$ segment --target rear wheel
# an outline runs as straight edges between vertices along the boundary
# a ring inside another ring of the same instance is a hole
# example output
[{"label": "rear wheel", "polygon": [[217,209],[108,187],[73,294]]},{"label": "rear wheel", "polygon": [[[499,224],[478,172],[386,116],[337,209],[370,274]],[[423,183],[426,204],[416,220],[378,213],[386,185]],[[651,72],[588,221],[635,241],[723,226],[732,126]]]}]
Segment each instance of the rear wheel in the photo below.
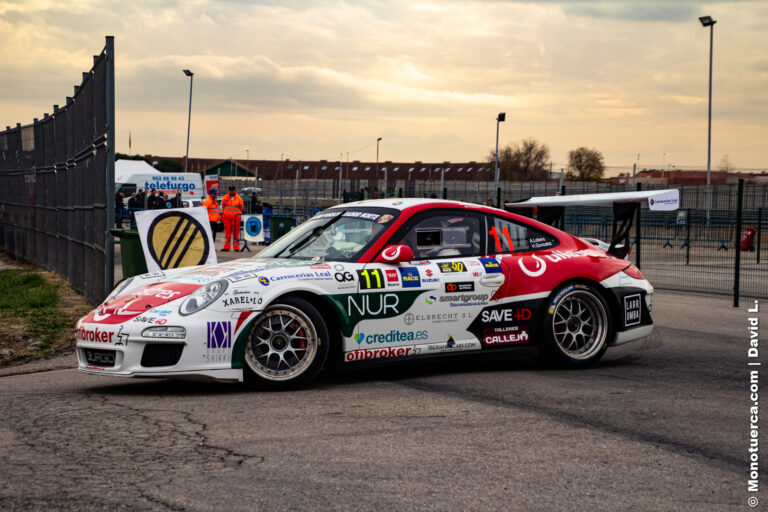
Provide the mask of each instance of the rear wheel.
[{"label": "rear wheel", "polygon": [[560,367],[586,367],[598,361],[606,351],[608,342],[613,334],[609,309],[602,296],[592,285],[572,284],[558,290],[545,313],[542,329],[543,343],[541,355],[545,362]]},{"label": "rear wheel", "polygon": [[308,384],[319,372],[327,358],[329,339],[326,325],[318,311],[306,300],[296,297],[286,297],[269,306],[253,324],[245,350],[245,378],[246,382],[257,387],[269,389],[294,389]]}]

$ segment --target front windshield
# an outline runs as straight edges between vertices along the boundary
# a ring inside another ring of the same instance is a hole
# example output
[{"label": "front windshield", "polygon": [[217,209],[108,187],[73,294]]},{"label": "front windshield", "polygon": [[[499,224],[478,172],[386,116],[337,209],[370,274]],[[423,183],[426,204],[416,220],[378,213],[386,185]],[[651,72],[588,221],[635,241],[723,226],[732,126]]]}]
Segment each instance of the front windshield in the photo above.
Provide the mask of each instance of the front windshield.
[{"label": "front windshield", "polygon": [[356,261],[377,238],[381,236],[399,214],[398,210],[379,208],[367,208],[355,207],[347,209],[336,208],[320,213],[282,237],[259,254],[258,257],[288,258],[321,261]]}]

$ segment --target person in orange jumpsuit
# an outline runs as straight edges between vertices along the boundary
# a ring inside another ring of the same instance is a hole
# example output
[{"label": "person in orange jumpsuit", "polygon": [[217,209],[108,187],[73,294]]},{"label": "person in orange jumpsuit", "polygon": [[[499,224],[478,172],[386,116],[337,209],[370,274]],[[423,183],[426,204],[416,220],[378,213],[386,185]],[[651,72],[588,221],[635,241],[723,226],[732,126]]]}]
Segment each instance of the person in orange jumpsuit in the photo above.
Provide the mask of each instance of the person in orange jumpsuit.
[{"label": "person in orange jumpsuit", "polygon": [[207,208],[208,217],[211,227],[213,240],[215,241],[217,228],[217,224],[220,220],[221,216],[221,212],[216,198],[217,196],[217,190],[213,187],[209,192],[208,198],[203,202],[203,206]]},{"label": "person in orange jumpsuit", "polygon": [[222,200],[223,221],[225,232],[225,244],[222,251],[230,251],[230,243],[234,242],[234,251],[239,251],[239,239],[240,217],[243,211],[244,203],[242,199],[236,192],[234,186],[229,186],[229,192]]}]

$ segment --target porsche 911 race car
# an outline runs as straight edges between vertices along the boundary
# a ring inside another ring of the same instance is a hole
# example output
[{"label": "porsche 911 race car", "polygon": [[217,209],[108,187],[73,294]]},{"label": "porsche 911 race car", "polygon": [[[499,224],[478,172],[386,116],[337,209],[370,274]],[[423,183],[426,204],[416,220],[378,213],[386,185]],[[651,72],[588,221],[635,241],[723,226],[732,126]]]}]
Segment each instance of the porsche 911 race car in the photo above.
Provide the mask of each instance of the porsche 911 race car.
[{"label": "porsche 911 race car", "polygon": [[122,281],[103,303],[79,321],[76,330],[79,369],[92,374],[141,377],[196,376],[247,382],[273,389],[300,387],[311,381],[326,364],[335,363],[347,367],[371,363],[506,352],[536,356],[553,365],[585,368],[600,359],[606,348],[650,335],[653,288],[633,264],[541,222],[494,208],[459,202],[427,199],[383,199],[344,204],[319,213],[253,257],[214,265],[170,270],[136,276]]}]

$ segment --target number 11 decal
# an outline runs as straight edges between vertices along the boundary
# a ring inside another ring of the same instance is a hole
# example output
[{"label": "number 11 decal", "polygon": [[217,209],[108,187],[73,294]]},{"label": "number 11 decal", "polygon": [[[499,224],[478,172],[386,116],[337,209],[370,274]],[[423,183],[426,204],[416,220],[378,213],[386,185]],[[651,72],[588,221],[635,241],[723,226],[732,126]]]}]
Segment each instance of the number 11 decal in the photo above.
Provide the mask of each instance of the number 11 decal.
[{"label": "number 11 decal", "polygon": [[[495,226],[489,230],[489,234],[494,240],[497,252],[502,252],[502,244],[498,232]],[[514,249],[509,231],[507,226],[504,226],[501,231],[509,251],[511,252],[515,250]]]}]

